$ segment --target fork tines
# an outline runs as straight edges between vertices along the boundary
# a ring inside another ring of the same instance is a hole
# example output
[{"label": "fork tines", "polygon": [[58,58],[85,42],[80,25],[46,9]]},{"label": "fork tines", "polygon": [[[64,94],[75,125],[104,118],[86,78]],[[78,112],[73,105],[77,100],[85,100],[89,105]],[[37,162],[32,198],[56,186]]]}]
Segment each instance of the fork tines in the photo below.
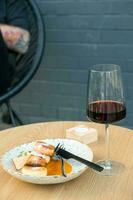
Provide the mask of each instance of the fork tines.
[{"label": "fork tines", "polygon": [[55,148],[54,152],[56,153],[59,147],[60,143],[59,142]]},{"label": "fork tines", "polygon": [[63,144],[62,146],[59,142],[55,148],[54,152],[57,153],[58,153],[59,150],[64,149]]},{"label": "fork tines", "polygon": [[59,155],[58,154],[59,150],[63,149],[63,145],[59,145],[61,144],[59,142],[57,146],[56,146],[54,151],[56,155],[61,161],[61,168],[62,174],[65,178],[66,176],[65,171],[64,162],[63,158]]}]

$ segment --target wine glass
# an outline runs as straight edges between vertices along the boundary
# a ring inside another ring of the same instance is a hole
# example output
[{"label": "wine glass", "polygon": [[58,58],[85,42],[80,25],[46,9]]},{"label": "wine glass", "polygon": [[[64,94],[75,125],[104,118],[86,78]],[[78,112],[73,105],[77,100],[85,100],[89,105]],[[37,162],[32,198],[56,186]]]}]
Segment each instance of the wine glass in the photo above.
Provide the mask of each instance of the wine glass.
[{"label": "wine glass", "polygon": [[87,115],[91,121],[98,123],[106,124],[105,125],[105,136],[106,152],[106,156],[105,160],[100,161],[96,162],[104,168],[104,170],[100,173],[104,175],[114,175],[119,173],[124,170],[124,165],[116,161],[112,161],[110,160],[109,139],[109,129],[108,131],[109,124],[123,119],[126,115],[126,111],[125,102],[124,98],[122,81],[121,76],[121,71],[119,66],[118,65],[110,64],[99,64],[94,66],[90,69],[89,74],[87,90]]}]

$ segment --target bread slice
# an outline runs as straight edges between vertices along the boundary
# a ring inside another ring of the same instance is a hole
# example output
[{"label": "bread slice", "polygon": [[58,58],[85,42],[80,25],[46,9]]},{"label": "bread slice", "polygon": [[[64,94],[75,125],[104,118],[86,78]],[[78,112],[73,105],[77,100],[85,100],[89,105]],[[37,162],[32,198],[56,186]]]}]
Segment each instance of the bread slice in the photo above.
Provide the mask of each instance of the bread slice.
[{"label": "bread slice", "polygon": [[47,156],[53,156],[55,147],[52,145],[46,143],[42,141],[37,141],[34,146],[34,151],[36,151]]},{"label": "bread slice", "polygon": [[14,158],[13,157],[13,162],[17,170],[20,170],[26,163],[29,158],[30,158],[31,154],[28,152],[26,152],[26,153]]},{"label": "bread slice", "polygon": [[24,166],[21,170],[22,173],[26,175],[37,176],[47,176],[47,168],[45,167],[38,167]]}]

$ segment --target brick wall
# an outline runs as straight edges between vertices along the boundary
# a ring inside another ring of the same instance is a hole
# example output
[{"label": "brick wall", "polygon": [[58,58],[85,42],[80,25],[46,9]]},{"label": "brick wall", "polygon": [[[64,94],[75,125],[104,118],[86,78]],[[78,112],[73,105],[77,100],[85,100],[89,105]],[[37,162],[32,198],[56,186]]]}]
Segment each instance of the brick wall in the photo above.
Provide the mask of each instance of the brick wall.
[{"label": "brick wall", "polygon": [[27,123],[32,122],[58,120],[86,120],[86,113],[85,109],[86,103],[86,87],[88,71],[89,67],[98,63],[112,63],[119,64],[121,67],[126,92],[127,116],[125,120],[120,123],[124,126],[133,127],[133,0],[85,0],[36,0],[36,1],[40,8],[45,22],[46,30],[46,48],[44,57],[40,67],[37,73],[33,79],[24,90],[13,99],[12,103],[23,120]]}]

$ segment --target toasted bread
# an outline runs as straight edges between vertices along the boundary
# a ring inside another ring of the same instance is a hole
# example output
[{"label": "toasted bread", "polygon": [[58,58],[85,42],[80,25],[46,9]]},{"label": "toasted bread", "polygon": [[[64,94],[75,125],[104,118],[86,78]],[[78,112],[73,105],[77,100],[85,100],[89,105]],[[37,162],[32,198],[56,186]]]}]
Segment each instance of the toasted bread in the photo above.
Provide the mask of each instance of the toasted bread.
[{"label": "toasted bread", "polygon": [[43,167],[38,167],[24,166],[21,170],[22,173],[27,175],[36,176],[47,176],[47,168]]},{"label": "toasted bread", "polygon": [[42,154],[49,156],[53,156],[55,147],[52,145],[46,143],[42,141],[38,141],[35,143],[34,150]]},{"label": "toasted bread", "polygon": [[25,154],[23,154],[17,157],[13,158],[13,162],[17,170],[20,170],[26,163],[29,158],[30,158],[31,154],[28,152]]}]

